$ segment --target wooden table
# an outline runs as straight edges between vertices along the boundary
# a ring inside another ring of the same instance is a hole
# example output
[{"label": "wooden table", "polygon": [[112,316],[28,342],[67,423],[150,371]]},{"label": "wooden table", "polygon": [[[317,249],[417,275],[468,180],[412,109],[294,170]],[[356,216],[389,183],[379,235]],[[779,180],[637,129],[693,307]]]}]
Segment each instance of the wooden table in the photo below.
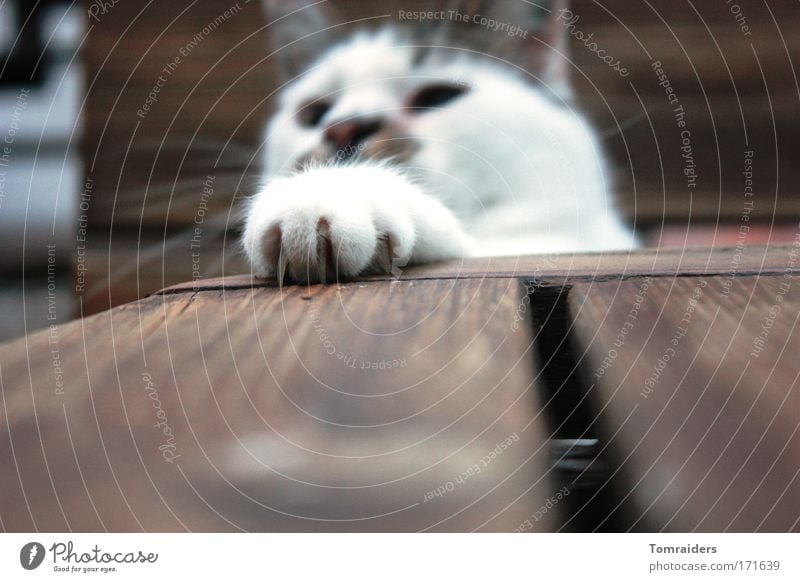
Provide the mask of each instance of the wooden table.
[{"label": "wooden table", "polygon": [[570,531],[613,530],[800,531],[800,427],[796,322],[800,308],[799,246],[619,254],[481,259],[405,270],[400,278],[376,277],[324,286],[286,286],[245,276],[185,283],[138,301],[0,346],[0,524],[5,531]]}]

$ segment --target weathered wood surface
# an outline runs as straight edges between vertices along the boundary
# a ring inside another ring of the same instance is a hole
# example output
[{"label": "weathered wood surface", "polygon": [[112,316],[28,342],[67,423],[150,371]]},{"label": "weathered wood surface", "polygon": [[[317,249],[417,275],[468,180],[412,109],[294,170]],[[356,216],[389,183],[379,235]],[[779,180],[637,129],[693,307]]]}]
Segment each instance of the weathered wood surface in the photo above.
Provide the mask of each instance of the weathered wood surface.
[{"label": "weathered wood surface", "polygon": [[[645,249],[629,253],[603,253],[572,255],[537,255],[514,257],[479,258],[427,266],[416,266],[405,269],[400,277],[405,280],[445,277],[527,277],[545,284],[559,285],[580,280],[650,275],[775,273],[782,271],[788,251],[786,244],[797,238],[800,228],[794,223],[768,232],[753,230],[741,234],[738,230],[706,228],[702,240],[708,245],[719,239],[719,245],[712,248],[697,246],[698,240],[687,242],[685,233],[670,232],[666,237],[671,248]],[[249,268],[233,233],[224,238],[204,230],[195,240],[191,231],[167,237],[139,237],[115,232],[113,239],[87,253],[81,293],[82,314],[87,315],[135,300],[165,288],[246,288],[251,286],[274,285],[274,281],[253,280],[248,274]],[[390,277],[370,276],[363,279],[387,281]]]},{"label": "weathered wood surface", "polygon": [[[514,530],[592,529],[784,531],[797,528],[800,512],[797,374],[798,255],[797,246],[700,249],[553,257],[490,258],[406,269],[398,281],[380,277],[325,286],[275,286],[274,281],[242,277],[188,282],[134,303],[0,347],[0,472],[11,477],[0,481],[0,521],[7,530],[426,530]],[[597,415],[594,426],[581,410],[563,439],[588,439],[603,457],[585,460],[597,469],[581,486],[602,487],[597,496],[583,489],[538,520],[532,518],[560,488],[568,471],[555,472],[547,455],[549,443],[579,398]],[[558,385],[569,373],[569,358],[583,369],[585,381],[566,390]],[[578,499],[604,501],[576,513]],[[558,358],[537,372],[549,352]],[[555,298],[568,294],[569,311]],[[164,420],[174,438],[158,430]]]},{"label": "weathered wood surface", "polygon": [[800,281],[799,277],[686,277],[576,285],[570,296],[570,309],[575,320],[576,358],[584,357],[598,417],[621,499],[617,507],[609,507],[607,517],[622,529],[684,531],[800,531],[800,375],[798,319],[800,315]]},{"label": "weathered wood surface", "polygon": [[555,529],[557,508],[537,521],[530,519],[558,489],[551,476],[531,350],[533,327],[526,322],[513,327],[525,289],[515,279],[380,282],[278,289],[210,290],[159,295],[0,346],[0,524],[5,531],[239,531],[513,530],[528,520],[533,530]]},{"label": "weathered wood surface", "polygon": [[[721,275],[728,276],[784,274],[800,273],[800,264],[791,260],[796,248],[792,245],[770,245],[764,246],[652,249],[622,252],[496,257],[481,257],[429,265],[413,266],[406,269],[398,276],[402,280],[411,280],[467,278],[483,279],[516,277],[538,285],[563,286],[585,281],[614,280],[647,276],[666,277],[693,275]],[[165,288],[159,292],[165,294],[196,289],[240,289],[278,285],[274,279],[255,278],[249,275],[235,275],[222,278],[199,279]],[[364,276],[364,280],[394,280],[394,275]],[[800,229],[796,238],[800,242]]]}]

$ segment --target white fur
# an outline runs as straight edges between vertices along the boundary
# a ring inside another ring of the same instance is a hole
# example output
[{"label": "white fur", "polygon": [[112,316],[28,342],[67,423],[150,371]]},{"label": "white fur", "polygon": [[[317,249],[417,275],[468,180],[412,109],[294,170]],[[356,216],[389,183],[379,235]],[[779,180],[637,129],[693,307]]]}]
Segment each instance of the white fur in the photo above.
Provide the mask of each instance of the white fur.
[{"label": "white fur", "polygon": [[[321,222],[328,225],[340,275],[358,275],[371,265],[386,234],[392,238],[399,261],[424,262],[470,255],[511,255],[628,249],[636,245],[634,235],[621,222],[611,203],[609,180],[596,137],[580,115],[556,101],[520,72],[465,53],[450,61],[440,60],[415,69],[410,50],[402,48],[390,29],[372,36],[361,34],[348,43],[329,50],[315,66],[284,90],[277,114],[267,128],[266,186],[254,197],[245,225],[244,246],[256,275],[274,274],[281,243],[290,275],[294,280],[316,280]],[[368,162],[310,168],[297,174],[292,168],[322,141],[321,129],[300,127],[294,114],[306,102],[323,96],[335,103],[322,122],[362,115],[379,115],[411,137],[418,149],[400,168]],[[465,83],[470,90],[439,110],[411,111],[404,107],[409,94],[435,81]]]},{"label": "white fur", "polygon": [[391,246],[390,266],[401,267],[410,262],[426,262],[462,256],[467,248],[467,240],[455,218],[442,204],[424,193],[396,170],[379,164],[364,164],[350,167],[324,167],[273,180],[261,195],[255,198],[249,212],[243,239],[246,251],[251,260],[254,273],[262,276],[274,274],[278,256],[283,252],[288,260],[288,273],[293,280],[316,280],[320,261],[325,259],[319,251],[320,224],[325,223],[333,254],[335,272],[343,276],[357,275],[367,269],[383,241],[387,239]]}]

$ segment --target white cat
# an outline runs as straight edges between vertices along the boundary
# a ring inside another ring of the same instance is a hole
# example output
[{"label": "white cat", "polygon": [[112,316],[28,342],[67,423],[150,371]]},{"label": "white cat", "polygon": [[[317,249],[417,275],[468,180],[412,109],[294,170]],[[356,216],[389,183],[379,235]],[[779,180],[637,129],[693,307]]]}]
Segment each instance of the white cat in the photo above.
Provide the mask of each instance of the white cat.
[{"label": "white cat", "polygon": [[[332,42],[319,7],[284,0],[266,2],[270,33],[278,48],[276,54],[300,72],[281,91],[277,112],[266,129],[266,173],[264,185],[248,206],[242,243],[256,275],[286,275],[296,281],[323,281],[379,269],[388,271],[404,265],[479,255],[515,255],[633,248],[636,239],[614,211],[608,176],[597,137],[578,112],[571,108],[565,73],[565,29],[556,22],[558,6],[537,10],[533,3],[510,0],[487,3],[479,18],[467,12],[471,22],[451,18],[460,3],[450,3],[435,24],[399,20],[375,32],[358,32],[342,42]],[[480,25],[486,19],[518,25],[524,13],[527,40]],[[517,67],[504,57],[511,53],[522,54],[526,67]],[[492,43],[490,52],[479,42],[481,37]],[[308,63],[307,51],[321,53]]]}]

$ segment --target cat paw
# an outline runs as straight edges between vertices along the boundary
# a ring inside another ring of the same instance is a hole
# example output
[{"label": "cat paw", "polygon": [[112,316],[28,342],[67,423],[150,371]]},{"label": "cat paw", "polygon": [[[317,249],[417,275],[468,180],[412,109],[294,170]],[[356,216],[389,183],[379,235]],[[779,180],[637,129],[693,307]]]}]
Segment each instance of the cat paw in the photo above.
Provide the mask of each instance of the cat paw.
[{"label": "cat paw", "polygon": [[460,228],[450,213],[436,201],[426,196],[401,175],[380,167],[347,167],[310,170],[294,176],[275,179],[254,198],[246,219],[243,243],[254,273],[260,276],[276,276],[281,285],[286,279],[298,282],[325,282],[372,272],[395,273],[408,263],[454,257],[462,254],[463,248],[459,243]]},{"label": "cat paw", "polygon": [[293,195],[294,200],[279,211],[272,212],[269,218],[259,216],[246,236],[246,247],[252,248],[252,252],[247,251],[256,274],[276,276],[280,285],[286,279],[298,282],[325,282],[354,276],[365,272],[377,270],[382,266],[384,272],[391,272],[392,260],[408,262],[409,250],[414,242],[413,226],[402,216],[387,217],[387,213],[365,208],[357,204],[336,208],[322,197],[311,192]]}]

